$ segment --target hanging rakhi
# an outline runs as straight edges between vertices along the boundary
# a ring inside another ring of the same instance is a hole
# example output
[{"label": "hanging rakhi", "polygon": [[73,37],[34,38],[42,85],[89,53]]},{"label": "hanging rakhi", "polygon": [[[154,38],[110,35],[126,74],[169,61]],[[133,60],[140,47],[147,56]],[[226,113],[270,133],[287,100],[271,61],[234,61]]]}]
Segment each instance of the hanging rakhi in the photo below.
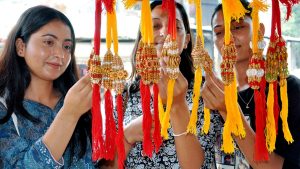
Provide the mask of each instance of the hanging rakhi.
[{"label": "hanging rakhi", "polygon": [[269,159],[266,144],[266,140],[264,131],[266,124],[266,118],[267,114],[266,110],[265,91],[266,81],[264,75],[265,65],[265,61],[263,57],[263,51],[266,45],[263,35],[259,30],[260,29],[259,24],[259,11],[267,11],[268,6],[264,0],[253,0],[249,6],[253,9],[251,14],[252,18],[252,31],[253,29],[252,38],[252,47],[253,55],[250,60],[249,67],[246,73],[248,77],[248,82],[250,86],[254,91],[255,111],[255,121],[256,129],[255,146],[254,161],[266,161]]},{"label": "hanging rakhi", "polygon": [[[267,101],[267,109],[266,134],[266,141],[267,147],[269,152],[273,152],[275,148],[276,137],[278,128],[278,121],[279,113],[280,109],[278,104],[277,85],[277,79],[279,75],[280,81],[279,85],[280,87],[280,93],[282,104],[282,108],[280,114],[282,121],[283,132],[285,138],[288,143],[292,143],[293,139],[289,129],[287,121],[288,111],[287,83],[286,79],[288,75],[287,60],[287,51],[285,42],[282,37],[281,34],[280,9],[278,0],[272,0],[272,23],[271,30],[270,43],[268,49],[266,63],[266,79],[269,83],[269,89]],[[287,15],[286,19],[288,19],[291,14],[292,5],[300,2],[296,0],[294,1],[280,0],[287,8]]]},{"label": "hanging rakhi", "polygon": [[[197,32],[196,43],[193,49],[192,53],[193,63],[196,70],[195,71],[195,76],[193,94],[194,92],[193,99],[193,104],[192,111],[189,123],[187,128],[187,132],[194,134],[197,132],[196,127],[198,107],[199,107],[200,90],[202,82],[202,67],[208,74],[212,73],[212,70],[213,62],[208,53],[204,48],[204,40],[202,28],[202,13],[201,0],[194,0],[194,2],[196,10],[196,18]],[[205,107],[204,108],[204,124],[201,132],[207,134],[210,126],[210,110]]]},{"label": "hanging rakhi", "polygon": [[[180,52],[179,54],[176,38],[177,34],[176,25],[176,14],[175,1],[173,0],[164,0],[162,3],[162,9],[167,11],[169,16],[168,19],[168,34],[164,42],[163,48],[162,51],[162,56],[163,58],[167,58],[166,68],[166,72],[169,78],[168,82],[167,91],[167,99],[166,110],[165,112],[161,112],[159,113],[163,113],[163,117],[162,124],[161,134],[164,139],[168,139],[168,134],[167,129],[169,128],[170,124],[169,122],[170,118],[170,113],[173,100],[173,94],[175,82],[178,77],[179,73],[180,73],[179,66],[181,58],[180,57]],[[160,103],[160,107],[162,107],[161,102]],[[162,110],[164,109],[160,109],[158,110]]]},{"label": "hanging rakhi", "polygon": [[112,61],[112,70],[109,74],[109,79],[111,79],[113,84],[113,88],[116,92],[117,96],[117,103],[118,129],[117,137],[115,139],[118,155],[118,165],[119,169],[124,168],[125,153],[124,142],[123,117],[124,116],[123,109],[123,101],[122,94],[124,90],[124,88],[125,80],[128,74],[127,71],[124,70],[124,66],[122,60],[118,54],[118,41],[117,24],[117,20],[116,15],[115,8],[113,5],[112,9],[113,8],[112,12],[108,13],[108,19],[110,20],[108,26],[112,27],[111,28],[111,36],[113,37],[114,51],[115,54]]},{"label": "hanging rakhi", "polygon": [[[112,67],[113,65],[113,61],[114,57],[112,52],[111,51],[111,45],[113,37],[113,28],[116,23],[115,22],[114,18],[115,12],[114,5],[115,1],[103,1],[104,4],[106,8],[107,14],[107,26],[106,39],[107,51],[103,58],[102,67],[103,74],[102,81],[104,88],[106,89],[104,99],[105,97],[105,115],[106,119],[105,128],[105,140],[104,144],[105,152],[103,158],[107,159],[108,160],[112,160],[114,159],[116,144],[115,145],[116,131],[116,127],[113,115],[113,100],[111,92],[113,89],[113,80],[110,76],[110,75],[113,71]],[[114,48],[116,45],[115,40],[114,42]]]},{"label": "hanging rakhi", "polygon": [[[154,121],[155,125],[153,138],[155,147],[155,151],[158,152],[160,147],[162,143],[162,139],[160,135],[160,124],[158,110],[158,86],[157,84],[159,80],[159,61],[157,55],[156,50],[153,44],[153,30],[151,12],[149,0],[142,0],[141,21],[140,30],[142,38],[138,46],[136,57],[136,66],[137,72],[141,77],[140,84],[141,98],[142,102],[143,120],[143,154],[149,157],[152,157],[153,148],[151,136],[152,118],[150,105],[151,95],[150,90],[150,86],[153,85],[154,96],[153,101],[154,117]],[[124,5],[128,8],[134,5],[137,1],[133,1],[127,0]]]},{"label": "hanging rakhi", "polygon": [[226,153],[234,153],[234,144],[233,139],[231,134],[244,138],[246,133],[244,129],[240,111],[239,113],[237,98],[237,92],[236,79],[235,75],[234,66],[236,62],[237,54],[235,45],[230,33],[230,28],[232,19],[237,20],[244,16],[246,11],[239,0],[222,0],[223,7],[223,11],[225,30],[225,40],[224,45],[222,49],[222,53],[223,59],[221,65],[221,73],[222,79],[225,85],[224,88],[225,101],[227,113],[226,120],[224,125],[223,136],[223,141],[222,150]]},{"label": "hanging rakhi", "polygon": [[92,103],[92,161],[96,161],[102,157],[103,144],[102,129],[102,119],[100,105],[100,88],[102,75],[101,68],[101,63],[99,55],[100,47],[100,40],[101,18],[101,11],[102,13],[101,6],[101,0],[96,0],[95,3],[95,23],[94,44],[94,48],[92,53],[91,54],[88,64],[88,69],[90,73],[92,86],[93,86]]}]

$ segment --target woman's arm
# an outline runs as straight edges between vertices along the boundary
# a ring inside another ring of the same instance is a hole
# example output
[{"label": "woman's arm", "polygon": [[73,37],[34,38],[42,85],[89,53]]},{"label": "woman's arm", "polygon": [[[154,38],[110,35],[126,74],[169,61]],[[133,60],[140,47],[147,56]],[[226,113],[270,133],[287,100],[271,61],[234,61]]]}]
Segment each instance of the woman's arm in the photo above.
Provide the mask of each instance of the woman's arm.
[{"label": "woman's arm", "polygon": [[[242,112],[240,112],[242,116],[243,123],[246,133],[246,137],[242,139],[238,137],[234,137],[234,138],[237,143],[239,147],[239,148],[244,155],[250,165],[254,168],[261,168],[266,169],[270,168],[271,169],[282,168],[284,159],[280,156],[275,153],[271,153],[269,157],[270,157],[269,161],[265,162],[262,162],[258,163],[254,161],[254,153],[255,137],[255,133],[248,123],[246,121],[244,116]],[[220,114],[224,120],[225,122],[226,118],[226,110],[224,98],[224,93],[221,91],[224,91],[224,87],[222,82],[213,75],[209,76],[208,74],[206,80],[204,87],[202,89],[201,93],[205,103],[205,106],[210,109],[215,110],[219,110]]]},{"label": "woman's arm", "polygon": [[[186,99],[187,90],[188,86],[188,83],[184,76],[180,72],[180,74],[175,83],[173,94],[174,94],[170,117],[171,126],[172,126],[174,134],[177,135],[186,132],[187,128],[190,118],[190,113]],[[190,134],[184,134],[182,135],[174,137],[175,141],[175,146],[177,155],[181,168],[186,169],[184,168],[193,169],[200,169],[204,161],[204,152],[198,139],[196,135]],[[168,78],[163,73],[163,78],[161,78],[159,86],[160,86],[160,95],[164,103],[166,102],[167,94],[167,88]]]},{"label": "woman's arm", "polygon": [[83,114],[88,111],[91,107],[91,101],[92,93],[89,75],[86,75],[76,83],[68,92],[65,98],[63,107],[61,109],[58,113],[54,120],[45,134],[42,140],[43,142],[51,153],[54,159],[59,160],[62,156],[70,140],[76,126],[77,122],[81,116]]}]

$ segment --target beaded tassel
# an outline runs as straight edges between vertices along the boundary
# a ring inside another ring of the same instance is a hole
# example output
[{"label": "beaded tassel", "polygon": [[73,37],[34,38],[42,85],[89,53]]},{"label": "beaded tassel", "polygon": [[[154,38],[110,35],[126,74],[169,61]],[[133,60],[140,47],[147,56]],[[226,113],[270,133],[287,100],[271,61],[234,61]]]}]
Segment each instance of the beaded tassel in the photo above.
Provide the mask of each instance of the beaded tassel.
[{"label": "beaded tassel", "polygon": [[[143,121],[143,154],[149,157],[152,157],[153,148],[151,136],[152,118],[150,107],[150,97],[151,99],[150,87],[152,84],[153,88],[153,92],[154,125],[154,131],[153,138],[155,147],[155,151],[158,152],[162,143],[162,139],[160,135],[160,129],[161,127],[159,114],[158,95],[159,92],[157,84],[159,80],[160,76],[159,63],[159,59],[157,56],[156,50],[153,44],[154,37],[153,36],[153,30],[151,13],[150,4],[149,0],[142,0],[141,13],[141,21],[140,30],[142,37],[139,43],[136,55],[136,67],[137,73],[141,76],[140,87],[141,97],[142,101]],[[126,8],[129,8],[136,4],[138,0],[125,0],[124,3]]]},{"label": "beaded tassel", "polygon": [[222,0],[223,8],[224,23],[225,27],[224,44],[222,51],[223,60],[221,64],[221,72],[222,80],[225,84],[224,89],[225,101],[227,113],[226,121],[225,121],[223,133],[223,141],[222,150],[226,153],[233,153],[234,149],[233,139],[231,134],[241,137],[245,137],[245,130],[243,126],[241,115],[239,111],[237,99],[237,90],[234,66],[236,62],[237,54],[234,42],[231,36],[230,29],[232,19],[233,20],[238,20],[245,15],[246,11],[239,0]]},{"label": "beaded tassel", "polygon": [[248,82],[250,86],[254,91],[255,110],[255,114],[256,120],[255,119],[256,131],[255,144],[255,148],[254,161],[268,161],[269,157],[266,145],[266,139],[264,129],[265,131],[267,113],[266,110],[265,91],[266,81],[264,77],[265,61],[263,57],[263,50],[266,45],[265,41],[263,39],[263,35],[259,31],[259,11],[266,11],[268,7],[263,0],[253,0],[250,5],[252,8],[252,14],[251,12],[252,20],[252,24],[253,30],[252,37],[253,55],[250,60],[249,67],[246,73],[248,78]]},{"label": "beaded tassel", "polygon": [[92,161],[96,161],[102,157],[103,153],[103,146],[102,127],[102,119],[100,105],[100,87],[102,78],[101,63],[99,55],[100,47],[100,39],[101,17],[101,11],[102,13],[101,6],[101,0],[96,0],[95,3],[95,22],[94,43],[94,49],[90,56],[90,58],[88,64],[88,69],[90,73],[92,86],[93,86],[92,97]]},{"label": "beaded tassel", "polygon": [[[192,54],[193,61],[195,69],[194,89],[193,90],[194,95],[193,98],[193,104],[192,111],[189,123],[187,128],[187,132],[194,134],[196,134],[197,110],[198,112],[200,94],[200,90],[202,82],[202,67],[206,72],[207,73],[211,73],[212,71],[212,66],[213,62],[208,53],[204,48],[204,40],[202,28],[202,13],[201,0],[194,0],[194,4],[196,8],[196,16],[197,34],[196,43],[193,49]],[[204,108],[204,124],[202,129],[201,132],[207,134],[209,129],[210,123],[210,110],[205,107]],[[192,3],[191,1],[188,3]]]}]

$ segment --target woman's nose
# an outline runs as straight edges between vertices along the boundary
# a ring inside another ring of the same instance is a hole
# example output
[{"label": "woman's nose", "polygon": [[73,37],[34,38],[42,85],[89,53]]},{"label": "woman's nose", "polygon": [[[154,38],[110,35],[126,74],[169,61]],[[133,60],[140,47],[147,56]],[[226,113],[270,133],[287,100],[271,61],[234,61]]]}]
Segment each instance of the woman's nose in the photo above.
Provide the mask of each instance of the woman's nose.
[{"label": "woman's nose", "polygon": [[58,58],[62,58],[63,59],[65,57],[64,48],[57,45],[54,49],[53,47],[53,52],[52,50],[53,56],[54,56]]}]

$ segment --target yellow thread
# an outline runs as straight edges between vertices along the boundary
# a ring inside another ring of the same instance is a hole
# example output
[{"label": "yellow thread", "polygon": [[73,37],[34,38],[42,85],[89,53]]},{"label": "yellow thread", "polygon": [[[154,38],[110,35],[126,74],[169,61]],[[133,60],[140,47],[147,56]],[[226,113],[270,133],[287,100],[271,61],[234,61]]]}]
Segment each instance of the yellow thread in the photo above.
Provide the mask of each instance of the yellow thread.
[{"label": "yellow thread", "polygon": [[280,113],[280,114],[282,121],[282,125],[284,136],[284,137],[289,144],[293,142],[294,141],[290,132],[287,120],[288,116],[288,103],[287,88],[287,84],[286,79],[282,79],[284,85],[280,86],[280,92],[282,103],[282,109]]},{"label": "yellow thread", "polygon": [[139,0],[123,0],[124,5],[126,9],[132,8]]},{"label": "yellow thread", "polygon": [[259,51],[258,48],[258,41],[259,23],[259,11],[267,12],[268,7],[263,0],[253,0],[250,4],[249,6],[252,8],[252,14],[251,12],[252,20],[252,27],[253,31],[252,35],[252,39],[253,53],[257,53]]},{"label": "yellow thread", "polygon": [[175,81],[174,79],[169,79],[167,89],[168,97],[167,95],[167,100],[166,113],[165,111],[164,116],[161,130],[161,134],[164,139],[168,139],[168,135],[167,130],[169,126],[170,113],[173,100],[173,93],[174,89]]},{"label": "yellow thread", "polygon": [[197,117],[198,109],[199,105],[200,91],[202,80],[202,71],[199,67],[195,72],[195,79],[193,92],[194,94],[193,99],[193,103],[192,112],[191,114],[189,123],[187,128],[187,132],[190,133],[195,134],[195,136],[197,131],[196,128]]},{"label": "yellow thread", "polygon": [[275,148],[276,135],[276,131],[274,115],[274,96],[273,83],[270,83],[269,86],[269,91],[267,101],[267,111],[266,128],[266,138],[267,148],[269,152],[273,152],[273,151]]},{"label": "yellow thread", "polygon": [[204,107],[204,123],[203,127],[201,131],[203,132],[201,133],[207,134],[209,130],[210,126],[210,110],[208,108]]},{"label": "yellow thread", "polygon": [[225,44],[229,44],[230,42],[230,26],[232,19],[237,21],[244,16],[246,12],[248,12],[243,6],[240,1],[241,0],[222,0],[223,7],[223,11],[225,30]]}]

